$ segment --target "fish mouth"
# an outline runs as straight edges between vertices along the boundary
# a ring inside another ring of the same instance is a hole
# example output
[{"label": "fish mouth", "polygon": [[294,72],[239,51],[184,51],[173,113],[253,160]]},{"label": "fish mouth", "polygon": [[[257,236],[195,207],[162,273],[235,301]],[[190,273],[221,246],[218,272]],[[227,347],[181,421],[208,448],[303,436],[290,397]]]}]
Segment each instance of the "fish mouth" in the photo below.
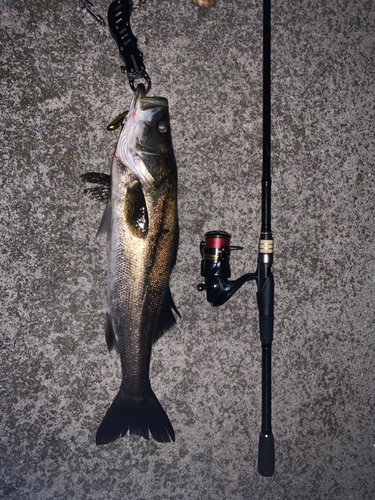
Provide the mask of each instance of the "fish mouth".
[{"label": "fish mouth", "polygon": [[145,88],[143,84],[139,84],[133,97],[129,111],[124,122],[124,126],[119,138],[116,150],[116,155],[121,161],[135,176],[140,182],[149,188],[154,187],[155,180],[148,170],[142,158],[142,154],[146,153],[139,149],[139,142],[137,139],[141,134],[142,123],[137,115],[139,115],[142,108],[141,104],[146,97]]},{"label": "fish mouth", "polygon": [[145,99],[146,97],[145,87],[144,84],[138,84],[135,93],[133,97],[133,100],[131,104],[131,110],[133,107],[133,101],[134,103],[134,107],[135,107],[137,102],[141,99]]},{"label": "fish mouth", "polygon": [[129,111],[124,122],[124,126],[120,135],[116,151],[118,157],[121,161],[135,176],[139,181],[147,187],[152,189],[155,185],[155,180],[145,164],[147,158],[155,156],[160,156],[162,152],[145,147],[142,140],[144,134],[145,126],[151,122],[160,109],[168,106],[168,102],[165,98],[157,97],[146,97],[145,86],[139,83],[133,97]]},{"label": "fish mouth", "polygon": [[[134,100],[135,107],[139,102],[141,108],[143,109],[159,107],[168,107],[168,101],[165,97],[150,96],[148,97],[146,96],[145,87],[143,84],[138,84],[136,91],[133,98],[132,105]],[[142,105],[140,102],[142,100]]]}]

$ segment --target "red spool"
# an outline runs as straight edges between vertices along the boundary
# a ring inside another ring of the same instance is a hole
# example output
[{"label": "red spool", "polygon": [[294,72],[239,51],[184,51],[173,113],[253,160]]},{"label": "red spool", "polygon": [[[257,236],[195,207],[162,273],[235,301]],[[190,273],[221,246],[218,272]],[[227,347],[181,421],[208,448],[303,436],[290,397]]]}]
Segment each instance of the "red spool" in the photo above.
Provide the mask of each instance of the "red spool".
[{"label": "red spool", "polygon": [[205,234],[205,249],[220,249],[223,247],[229,247],[230,245],[230,240],[231,236],[227,233],[221,232],[211,232]]}]

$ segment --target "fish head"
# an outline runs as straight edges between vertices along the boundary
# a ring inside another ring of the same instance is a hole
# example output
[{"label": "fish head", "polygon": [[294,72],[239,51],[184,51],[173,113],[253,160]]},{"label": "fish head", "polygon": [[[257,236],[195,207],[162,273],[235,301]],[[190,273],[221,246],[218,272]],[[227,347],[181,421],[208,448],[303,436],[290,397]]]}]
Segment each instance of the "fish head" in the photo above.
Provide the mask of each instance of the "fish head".
[{"label": "fish head", "polygon": [[161,97],[146,97],[144,84],[139,84],[135,93],[128,113],[124,120],[116,150],[116,154],[120,160],[146,188],[155,189],[169,178],[174,167],[172,142],[169,119],[168,99]]}]

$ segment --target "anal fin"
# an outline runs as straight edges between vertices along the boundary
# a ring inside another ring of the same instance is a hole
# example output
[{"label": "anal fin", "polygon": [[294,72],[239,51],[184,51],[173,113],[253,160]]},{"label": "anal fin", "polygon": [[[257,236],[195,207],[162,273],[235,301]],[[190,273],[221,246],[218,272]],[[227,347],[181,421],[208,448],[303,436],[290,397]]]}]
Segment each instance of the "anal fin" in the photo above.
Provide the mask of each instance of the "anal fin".
[{"label": "anal fin", "polygon": [[169,286],[168,287],[167,291],[161,311],[158,327],[155,332],[153,338],[153,342],[155,342],[169,329],[176,324],[176,318],[173,311],[180,317],[181,317],[174,303]]},{"label": "anal fin", "polygon": [[105,335],[105,337],[106,341],[109,352],[111,352],[114,348],[119,354],[119,346],[117,337],[115,333],[110,315],[107,312],[106,316]]}]

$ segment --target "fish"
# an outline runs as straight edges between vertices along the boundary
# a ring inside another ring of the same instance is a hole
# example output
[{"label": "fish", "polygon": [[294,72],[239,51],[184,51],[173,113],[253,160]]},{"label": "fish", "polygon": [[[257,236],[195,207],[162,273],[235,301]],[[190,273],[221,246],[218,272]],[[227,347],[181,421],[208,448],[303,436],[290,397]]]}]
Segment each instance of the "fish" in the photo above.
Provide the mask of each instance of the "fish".
[{"label": "fish", "polygon": [[110,175],[91,173],[83,174],[83,180],[101,184],[96,188],[87,190],[86,194],[99,201],[108,200],[98,234],[107,234],[108,300],[105,334],[108,351],[117,350],[121,358],[122,381],[118,392],[97,431],[95,444],[104,445],[128,434],[142,436],[147,439],[151,436],[158,442],[164,443],[175,441],[174,429],[165,411],[151,388],[150,379],[150,361],[153,344],[176,323],[176,316],[180,316],[172,298],[169,281],[172,269],[176,263],[179,235],[177,204],[177,170],[170,127],[168,100],[162,97],[146,97],[144,84],[138,84],[128,112],[124,115],[122,127],[114,154]]}]

